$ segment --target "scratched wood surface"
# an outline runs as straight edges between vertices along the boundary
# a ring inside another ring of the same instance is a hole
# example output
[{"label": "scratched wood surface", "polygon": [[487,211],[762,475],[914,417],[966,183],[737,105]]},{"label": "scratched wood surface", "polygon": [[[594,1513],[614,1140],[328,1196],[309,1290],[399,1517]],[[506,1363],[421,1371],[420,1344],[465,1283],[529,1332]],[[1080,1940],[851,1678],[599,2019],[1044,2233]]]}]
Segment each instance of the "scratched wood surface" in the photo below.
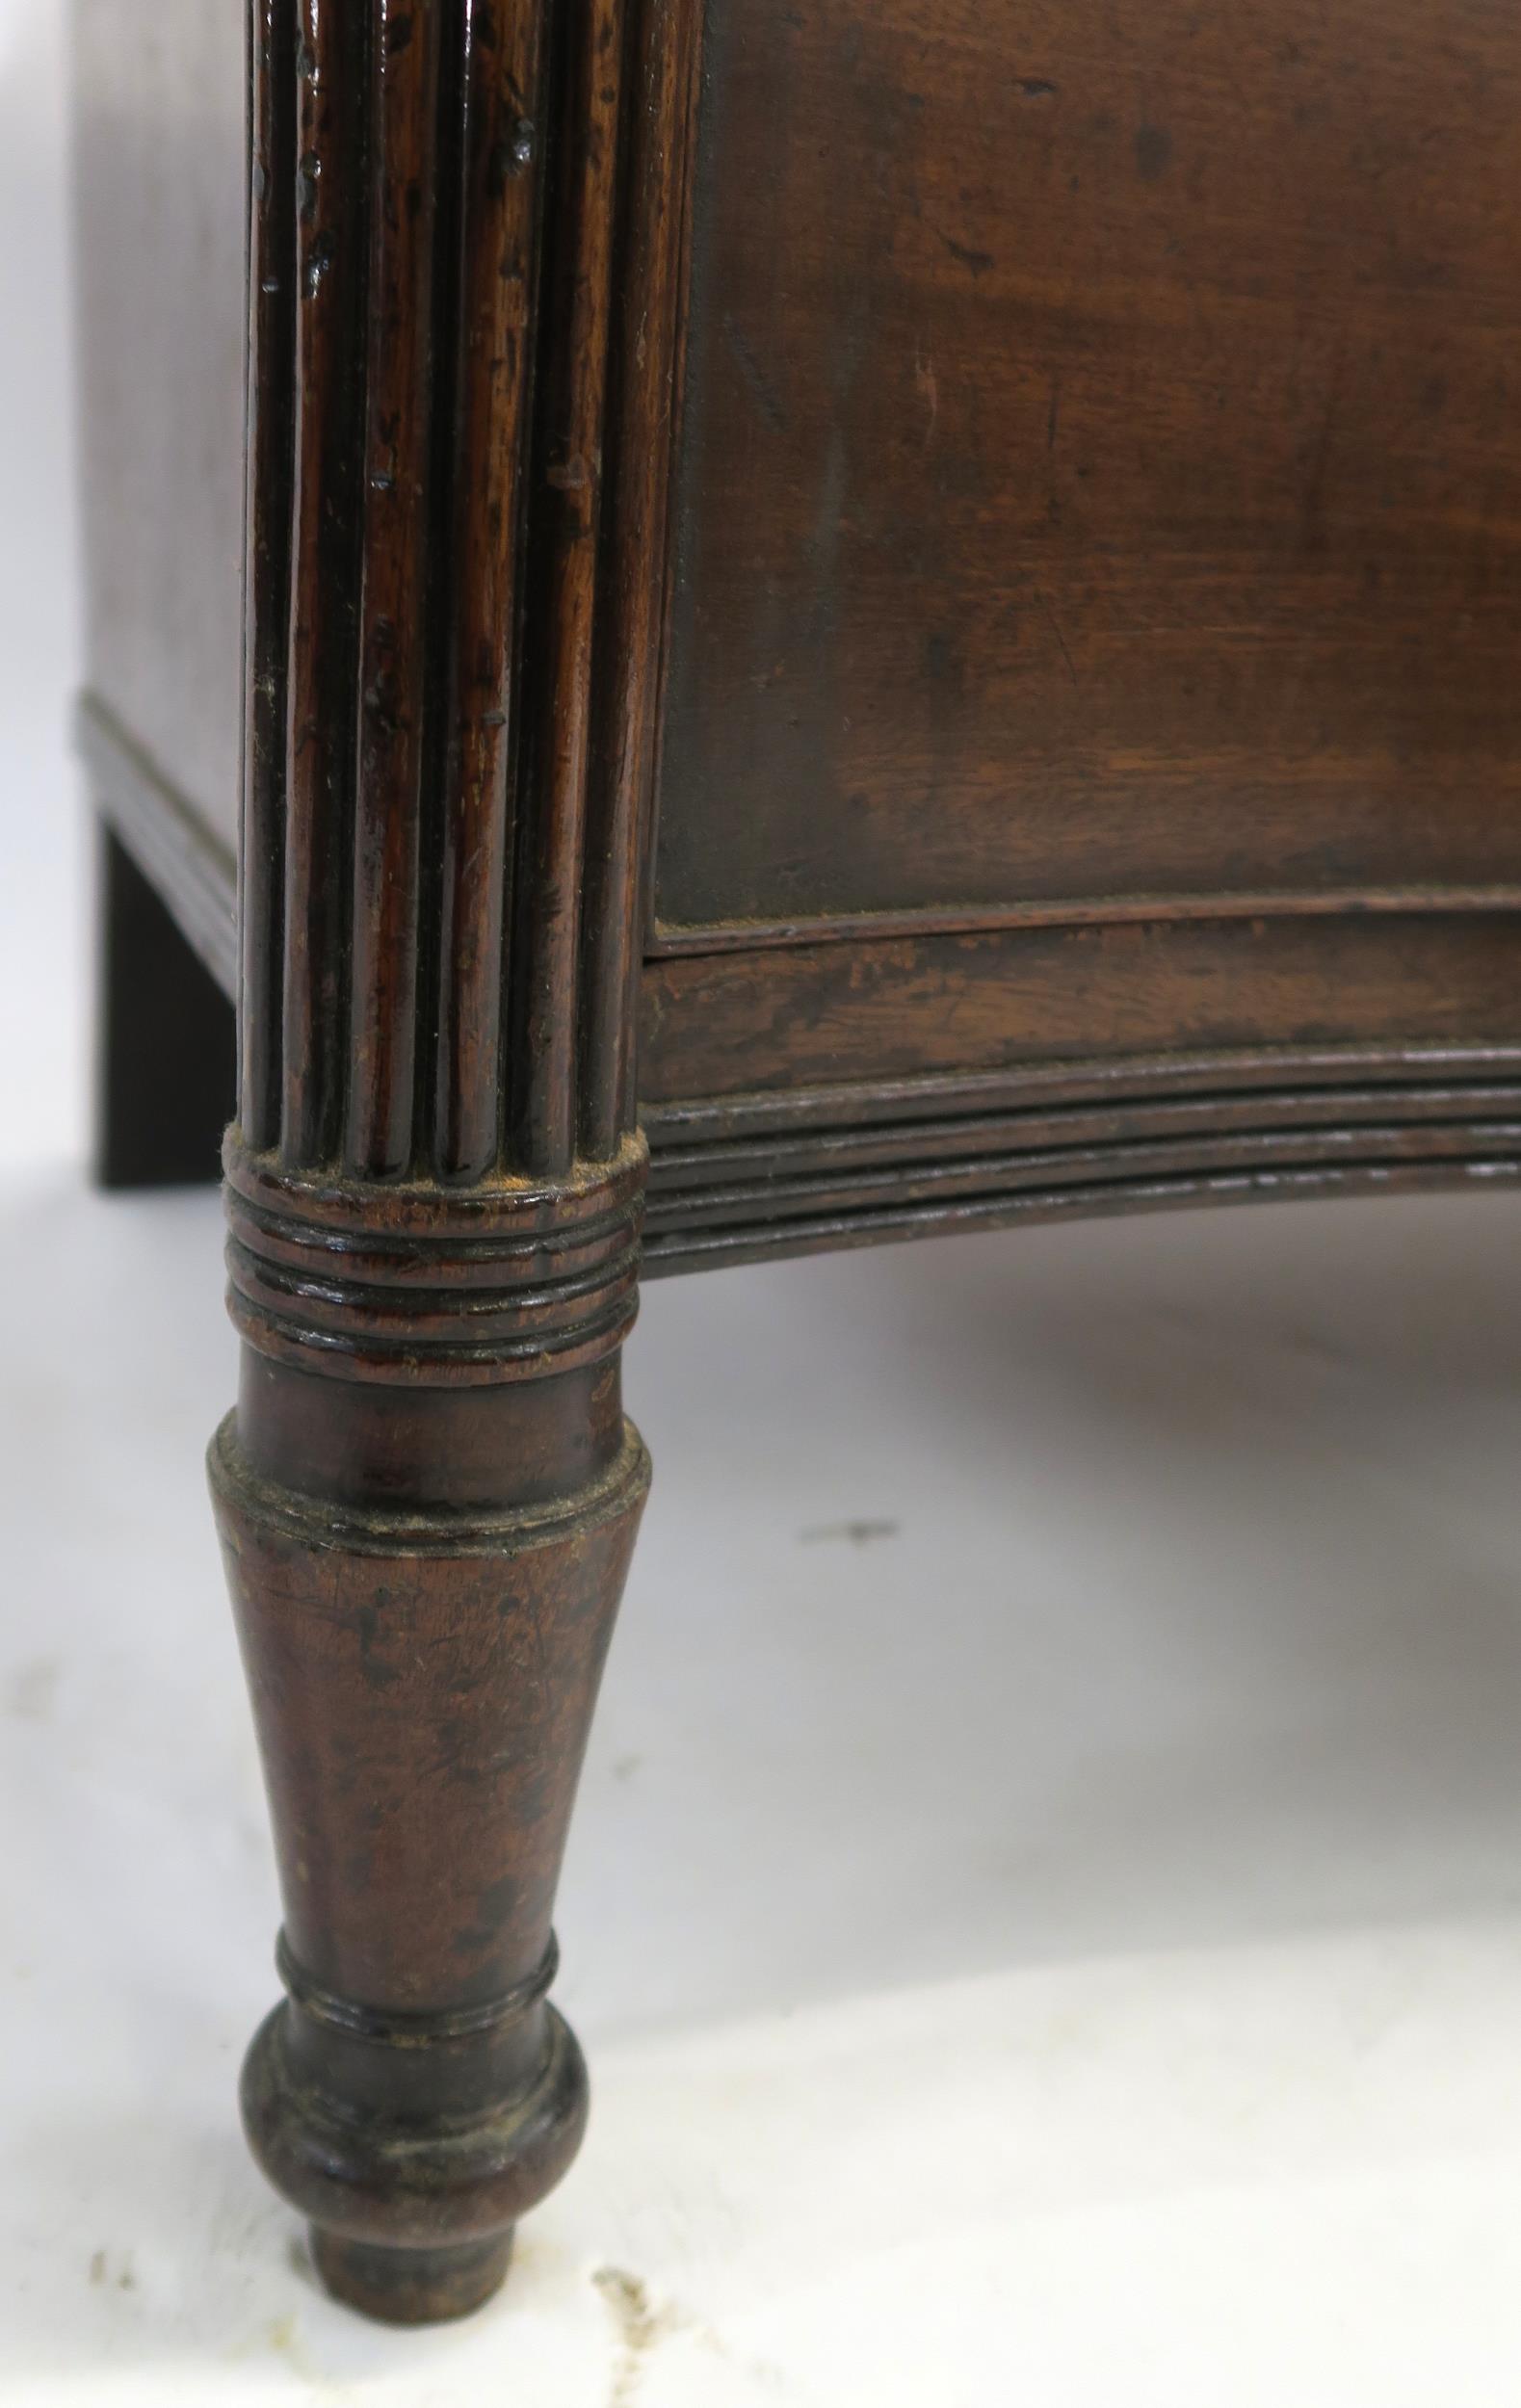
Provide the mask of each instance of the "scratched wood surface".
[{"label": "scratched wood surface", "polygon": [[980,917],[1044,901],[1365,894],[1521,879],[1521,741],[1517,293],[1521,278],[1521,15],[1504,0],[710,0],[707,15],[658,871],[661,943],[704,948],[876,912]]},{"label": "scratched wood surface", "polygon": [[664,961],[646,971],[642,1088],[649,1107],[685,1097],[783,1092],[822,1082],[882,1080],[1061,1060],[1120,1059],[1160,1049],[1386,1041],[1470,1043],[1521,1034],[1515,915],[1508,913],[1358,914],[1331,923],[1311,916],[1010,930],[792,946]]}]

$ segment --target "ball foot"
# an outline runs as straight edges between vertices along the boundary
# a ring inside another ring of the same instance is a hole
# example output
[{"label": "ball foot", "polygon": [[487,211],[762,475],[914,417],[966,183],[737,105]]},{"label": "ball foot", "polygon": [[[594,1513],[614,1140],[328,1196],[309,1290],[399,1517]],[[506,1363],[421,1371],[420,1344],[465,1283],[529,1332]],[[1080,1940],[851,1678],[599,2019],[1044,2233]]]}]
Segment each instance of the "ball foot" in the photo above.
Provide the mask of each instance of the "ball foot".
[{"label": "ball foot", "polygon": [[313,2260],[326,2289],[336,2298],[371,2317],[395,2324],[417,2324],[452,2320],[471,2314],[495,2293],[507,2276],[512,2251],[513,2232],[434,2248],[388,2246],[354,2240],[311,2227]]}]

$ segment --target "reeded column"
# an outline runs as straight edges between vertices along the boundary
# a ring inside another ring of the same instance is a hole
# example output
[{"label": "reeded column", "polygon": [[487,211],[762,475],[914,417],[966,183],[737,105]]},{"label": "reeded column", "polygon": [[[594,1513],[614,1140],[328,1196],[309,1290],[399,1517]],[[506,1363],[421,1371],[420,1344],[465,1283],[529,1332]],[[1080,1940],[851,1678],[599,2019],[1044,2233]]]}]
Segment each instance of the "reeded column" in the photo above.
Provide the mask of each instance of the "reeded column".
[{"label": "reeded column", "polygon": [[695,13],[671,0],[254,0],[247,682],[239,1117],[226,1141],[231,1311],[245,1345],[240,1401],[212,1445],[211,1477],[268,1781],[285,1909],[278,1959],[287,1996],[253,2040],[243,2085],[249,2139],[272,2181],[313,2223],[317,2261],[331,2289],[373,2314],[406,2321],[464,2313],[502,2280],[514,2223],[561,2176],[578,2145],[588,2099],[580,2051],[551,2004],[553,1897],[597,1684],[647,1482],[647,1457],[619,1402],[619,1348],[635,1314],[644,1149],[633,1127],[633,1000],[654,719],[680,206]]}]

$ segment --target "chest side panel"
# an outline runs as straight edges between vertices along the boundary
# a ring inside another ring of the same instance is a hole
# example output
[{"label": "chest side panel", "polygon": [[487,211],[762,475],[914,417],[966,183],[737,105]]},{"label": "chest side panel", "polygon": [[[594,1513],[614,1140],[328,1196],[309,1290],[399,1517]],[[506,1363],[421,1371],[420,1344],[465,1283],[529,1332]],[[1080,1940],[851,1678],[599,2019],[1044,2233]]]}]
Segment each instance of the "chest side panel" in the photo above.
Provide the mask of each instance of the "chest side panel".
[{"label": "chest side panel", "polygon": [[72,69],[75,119],[75,264],[89,688],[140,757],[139,783],[150,793],[155,777],[175,791],[209,833],[228,879],[236,836],[241,715],[247,215],[245,11],[239,0],[75,0]]},{"label": "chest side panel", "polygon": [[658,853],[657,948],[698,948],[881,914],[978,921],[1068,904],[1459,890],[1521,882],[1521,690],[1511,671],[1520,626],[1521,454],[1514,443],[1521,223],[1521,18],[1498,0],[1241,0],[1025,1],[1017,10],[978,0],[709,0],[693,209],[692,275]]}]

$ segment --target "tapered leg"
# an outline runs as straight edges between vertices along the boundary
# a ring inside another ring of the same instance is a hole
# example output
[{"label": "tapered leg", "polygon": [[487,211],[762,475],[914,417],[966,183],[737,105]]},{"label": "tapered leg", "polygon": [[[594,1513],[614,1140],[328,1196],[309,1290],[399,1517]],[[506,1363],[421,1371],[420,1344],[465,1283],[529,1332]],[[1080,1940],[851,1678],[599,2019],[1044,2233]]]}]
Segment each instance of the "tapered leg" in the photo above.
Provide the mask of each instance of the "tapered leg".
[{"label": "tapered leg", "polygon": [[[285,1917],[277,1961],[288,1996],[255,2036],[243,2078],[244,2117],[255,2153],[276,2187],[313,2221],[316,2262],[332,2290],[374,2315],[405,2322],[466,2313],[503,2279],[516,2218],[542,2198],[570,2163],[586,2119],[587,2081],[578,2046],[545,1996],[555,1968],[552,1901],[593,1701],[648,1478],[643,1446],[620,1413],[616,1347],[631,1303],[629,1179],[618,1171],[590,1187],[598,1226],[556,1229],[553,1199],[525,1249],[521,1210],[476,1212],[469,1237],[423,1201],[404,1236],[369,1233],[348,1245],[232,1154],[233,1295],[248,1345],[240,1404],[212,1444],[211,1475],[275,1820]],[[447,1329],[452,1283],[463,1277],[489,1302],[475,1328],[515,1317],[533,1336],[517,1378],[451,1385],[470,1362],[471,1323]],[[399,1362],[392,1279],[428,1280]],[[302,1256],[328,1256],[321,1303],[299,1296]],[[304,1367],[320,1329],[337,1342],[339,1364]]]},{"label": "tapered leg", "polygon": [[97,929],[94,1166],[98,1183],[110,1190],[213,1182],[218,1177],[222,1135],[235,1104],[236,1061],[233,1008],[175,924],[167,907],[112,829],[98,824],[95,903]]},{"label": "tapered leg", "polygon": [[669,0],[445,7],[429,0],[252,0],[246,724],[240,857],[239,1102],[226,1151],[230,1296],[246,1357],[238,1408],[212,1447],[212,1479],[268,1777],[284,1896],[283,2003],[255,2039],[244,2081],[245,2118],[261,2163],[315,2227],[318,2264],[335,2291],[375,2314],[414,2320],[464,2312],[501,2280],[514,2220],[551,2186],[575,2151],[587,2102],[580,2054],[549,2002],[554,1889],[594,1693],[648,1475],[619,1400],[619,1350],[635,1310],[645,1149],[636,1130],[635,1036],[652,780],[681,211],[676,181],[697,13]]}]

